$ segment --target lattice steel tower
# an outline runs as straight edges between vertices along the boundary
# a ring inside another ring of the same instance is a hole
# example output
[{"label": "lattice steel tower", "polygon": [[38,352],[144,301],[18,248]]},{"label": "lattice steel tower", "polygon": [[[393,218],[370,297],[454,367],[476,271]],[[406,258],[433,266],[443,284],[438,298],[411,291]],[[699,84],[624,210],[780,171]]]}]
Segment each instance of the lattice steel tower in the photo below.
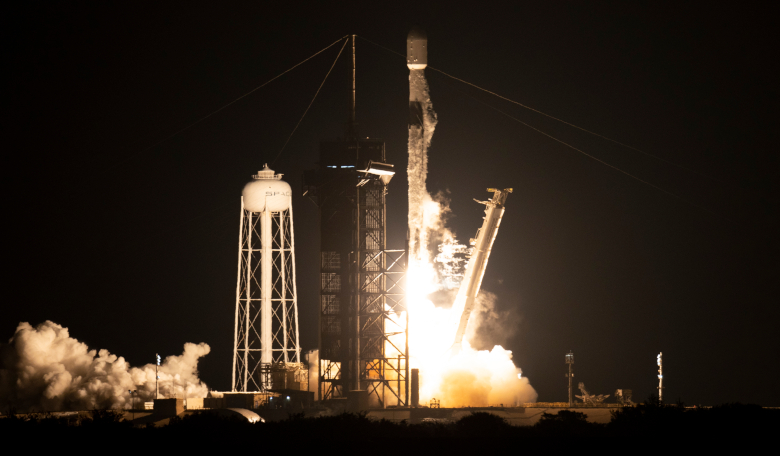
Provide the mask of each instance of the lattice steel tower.
[{"label": "lattice steel tower", "polygon": [[361,391],[368,395],[368,405],[374,407],[407,406],[409,369],[405,294],[402,285],[406,269],[406,250],[387,250],[386,245],[386,203],[387,185],[394,174],[393,166],[385,162],[385,145],[382,140],[359,138],[356,132],[355,115],[355,60],[353,35],[349,117],[345,138],[332,141],[321,141],[318,168],[304,173],[304,193],[318,205],[320,211],[321,253],[320,325],[319,354],[319,398],[325,400],[349,397],[351,391]]},{"label": "lattice steel tower", "polygon": [[300,359],[296,288],[294,242],[290,186],[265,165],[245,187],[242,194],[234,338],[232,390],[238,392],[256,392],[274,389],[301,389],[300,385],[287,384],[299,379],[304,371]]}]

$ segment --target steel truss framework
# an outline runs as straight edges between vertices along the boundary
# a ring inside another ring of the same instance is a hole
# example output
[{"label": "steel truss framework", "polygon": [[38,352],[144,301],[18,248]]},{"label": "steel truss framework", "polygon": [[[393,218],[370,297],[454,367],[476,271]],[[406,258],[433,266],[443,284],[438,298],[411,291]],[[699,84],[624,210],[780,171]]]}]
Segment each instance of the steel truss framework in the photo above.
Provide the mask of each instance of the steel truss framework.
[{"label": "steel truss framework", "polygon": [[367,390],[370,405],[381,407],[408,405],[408,380],[409,376],[406,302],[404,284],[406,269],[406,251],[386,249],[386,219],[385,208],[386,186],[378,179],[363,180],[357,185],[353,209],[353,249],[344,259],[340,252],[322,251],[321,282],[320,399],[325,400],[346,397],[347,389]]},{"label": "steel truss framework", "polygon": [[261,392],[273,388],[271,368],[297,363],[300,367],[300,350],[298,332],[297,296],[295,270],[294,237],[292,226],[292,207],[285,211],[253,213],[245,209],[242,198],[235,320],[232,390],[240,392]]}]

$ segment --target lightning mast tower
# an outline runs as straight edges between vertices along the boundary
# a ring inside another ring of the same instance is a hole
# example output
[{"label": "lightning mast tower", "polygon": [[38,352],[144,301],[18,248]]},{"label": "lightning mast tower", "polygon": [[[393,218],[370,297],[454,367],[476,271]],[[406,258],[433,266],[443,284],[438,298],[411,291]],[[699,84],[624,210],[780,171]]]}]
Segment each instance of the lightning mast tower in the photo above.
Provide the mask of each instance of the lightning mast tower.
[{"label": "lightning mast tower", "polygon": [[394,166],[386,163],[384,140],[358,137],[355,110],[355,38],[353,34],[349,86],[348,120],[345,137],[321,142],[318,168],[304,172],[304,193],[319,207],[321,263],[318,391],[320,400],[325,401],[364,395],[372,407],[407,406],[409,369],[406,323],[399,318],[406,308],[404,291],[401,286],[405,273],[405,250],[391,250],[386,248],[386,204],[387,186],[394,174]]},{"label": "lightning mast tower", "polygon": [[296,389],[286,379],[293,376],[297,382],[305,371],[300,361],[297,308],[293,225],[292,218],[291,191],[289,184],[281,180],[282,175],[276,173],[265,165],[242,190],[235,319],[232,388],[233,392],[262,392],[274,389]]},{"label": "lightning mast tower", "polygon": [[574,374],[573,372],[574,356],[572,352],[570,352],[565,356],[566,360],[566,364],[568,365],[568,372],[566,375],[568,379],[568,396],[569,408],[573,407],[573,380]]}]

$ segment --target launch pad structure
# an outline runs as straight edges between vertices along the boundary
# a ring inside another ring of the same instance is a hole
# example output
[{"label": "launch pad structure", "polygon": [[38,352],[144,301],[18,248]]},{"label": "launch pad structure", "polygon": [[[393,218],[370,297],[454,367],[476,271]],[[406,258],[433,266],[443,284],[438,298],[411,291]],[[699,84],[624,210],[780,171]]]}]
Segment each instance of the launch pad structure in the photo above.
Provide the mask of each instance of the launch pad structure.
[{"label": "launch pad structure", "polygon": [[[301,362],[298,335],[291,197],[290,186],[266,166],[244,189],[239,244],[239,274],[237,283],[232,394],[311,390],[311,380],[316,384],[316,398],[322,402],[345,403],[352,410],[419,407],[419,375],[410,365],[408,328],[409,322],[405,284],[413,234],[404,249],[387,249],[387,187],[395,173],[393,164],[387,163],[384,140],[358,137],[355,118],[356,98],[355,35],[351,36],[352,51],[347,129],[342,138],[320,142],[318,167],[303,173],[303,193],[318,206],[320,226],[320,273],[318,353],[312,379]],[[505,200],[512,189],[490,189],[492,199],[478,202],[486,206],[484,223],[471,243],[473,247],[468,267],[453,307],[458,320],[454,346],[459,348],[504,211]],[[423,71],[427,64],[427,39],[423,31],[414,28],[407,37],[407,65],[410,71],[410,151],[412,142],[426,150],[425,128],[434,128],[436,122],[422,119],[432,113],[425,111],[426,87]],[[423,189],[428,167],[424,164],[407,174],[415,175]],[[410,208],[410,230],[422,228],[412,222]],[[428,247],[417,241],[415,249]]]},{"label": "launch pad structure", "polygon": [[381,139],[358,138],[355,120],[355,39],[352,35],[351,85],[346,136],[342,138],[320,143],[318,168],[304,172],[304,194],[318,206],[321,238],[320,255],[320,272],[318,398],[322,401],[336,401],[350,398],[371,407],[408,406],[410,374],[405,291],[403,287],[406,271],[406,251],[402,249],[388,249],[386,242],[386,206],[387,186],[394,174],[393,165],[386,163],[385,144]]}]

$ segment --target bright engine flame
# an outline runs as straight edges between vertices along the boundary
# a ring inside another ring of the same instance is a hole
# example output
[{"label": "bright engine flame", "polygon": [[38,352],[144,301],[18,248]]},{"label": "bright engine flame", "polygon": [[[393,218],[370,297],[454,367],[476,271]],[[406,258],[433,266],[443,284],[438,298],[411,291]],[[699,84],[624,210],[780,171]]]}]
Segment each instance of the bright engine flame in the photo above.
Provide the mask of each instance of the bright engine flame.
[{"label": "bright engine flame", "polygon": [[[409,343],[411,367],[420,369],[420,402],[424,405],[434,398],[439,399],[443,407],[509,405],[536,401],[536,392],[512,361],[512,353],[499,345],[494,346],[492,350],[477,351],[471,347],[474,328],[481,323],[475,314],[471,319],[460,351],[451,350],[460,315],[454,315],[452,308],[438,307],[427,297],[433,293],[450,288],[451,277],[437,271],[429,247],[422,244],[418,258],[410,258],[407,274],[407,300],[409,312]],[[427,195],[424,214],[426,239],[438,238],[448,240],[447,248],[440,248],[436,261],[448,264],[454,263],[453,255],[463,250],[451,246],[458,246],[453,235],[441,223],[442,206]]]}]

